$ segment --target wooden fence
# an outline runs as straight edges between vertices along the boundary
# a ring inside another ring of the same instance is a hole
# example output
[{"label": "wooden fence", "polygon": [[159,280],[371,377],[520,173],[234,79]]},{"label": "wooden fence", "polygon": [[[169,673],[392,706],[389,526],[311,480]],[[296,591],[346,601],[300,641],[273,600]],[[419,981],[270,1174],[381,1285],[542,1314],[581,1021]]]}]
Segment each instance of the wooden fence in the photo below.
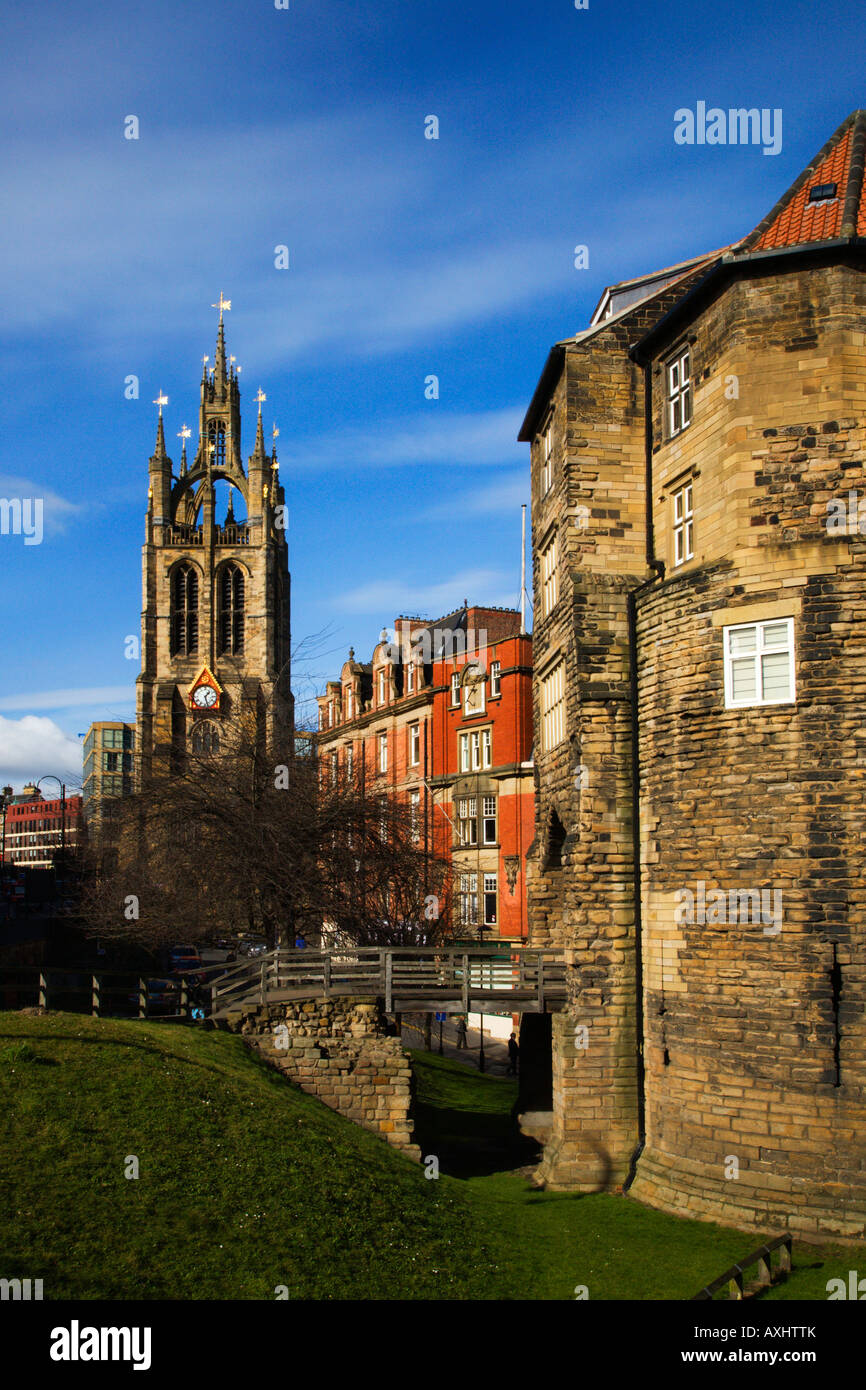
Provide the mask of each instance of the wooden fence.
[{"label": "wooden fence", "polygon": [[131,972],[106,971],[97,973],[48,967],[0,967],[0,1009],[16,1009],[26,1007],[52,1008],[101,1016],[149,1018],[190,1018],[195,987],[187,977],[165,977],[158,989],[151,988],[152,980]]},{"label": "wooden fence", "polygon": [[[729,1289],[729,1299],[742,1300],[747,1290],[751,1294],[787,1278],[791,1271],[792,1263],[792,1235],[786,1232],[756,1250],[740,1263],[733,1266],[694,1296],[692,1301],[712,1300],[715,1294],[727,1285]],[[753,1265],[757,1266],[758,1276],[752,1287],[747,1288],[745,1282],[745,1271]],[[775,1250],[779,1250],[779,1263],[774,1275],[771,1256]]]}]

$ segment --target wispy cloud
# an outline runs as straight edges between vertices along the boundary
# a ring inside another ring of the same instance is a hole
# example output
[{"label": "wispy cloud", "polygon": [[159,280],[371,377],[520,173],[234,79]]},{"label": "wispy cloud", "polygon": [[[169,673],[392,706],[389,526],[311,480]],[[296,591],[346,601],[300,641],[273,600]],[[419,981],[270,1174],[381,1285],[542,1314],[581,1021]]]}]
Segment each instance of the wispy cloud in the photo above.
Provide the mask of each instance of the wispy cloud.
[{"label": "wispy cloud", "polygon": [[349,427],[300,442],[294,449],[298,460],[291,465],[296,471],[305,466],[312,469],[407,466],[439,464],[457,466],[526,464],[526,446],[517,443],[516,435],[524,413],[519,407],[472,413],[440,412],[439,404],[431,402],[428,409],[413,415],[379,422],[375,429]]},{"label": "wispy cloud", "polygon": [[470,604],[480,602],[487,606],[510,606],[515,602],[519,585],[500,570],[477,568],[463,571],[439,583],[431,585],[416,581],[375,580],[348,592],[333,596],[329,601],[331,606],[346,612],[385,615],[387,621],[402,613],[435,618],[457,609],[467,598]]},{"label": "wispy cloud", "polygon": [[16,498],[43,499],[43,526],[46,533],[60,533],[66,530],[68,524],[76,514],[81,513],[84,509],[83,505],[70,502],[51,489],[31,479],[0,472],[0,497],[9,499]]},{"label": "wispy cloud", "polygon": [[89,688],[70,688],[26,693],[0,697],[0,710],[42,709],[60,710],[95,705],[135,706],[135,689],[133,685]]},{"label": "wispy cloud", "polygon": [[[371,106],[366,110],[240,129],[144,129],[140,140],[124,141],[119,122],[116,141],[57,135],[53,142],[9,139],[6,151],[16,175],[5,184],[0,246],[6,274],[4,317],[7,332],[71,324],[109,285],[93,335],[79,349],[102,356],[130,340],[130,323],[138,350],[149,340],[164,347],[167,328],[202,312],[202,281],[231,266],[231,295],[245,306],[245,348],[261,364],[309,354],[313,348],[339,343],[341,353],[375,354],[415,340],[420,333],[482,322],[516,304],[528,305],[568,276],[568,257],[561,238],[526,231],[494,236],[495,217],[478,224],[476,208],[450,214],[454,225],[438,230],[431,218],[429,241],[406,235],[421,207],[437,205],[435,166],[425,158],[420,130],[394,129],[393,114]],[[219,147],[221,167],[232,169],[232,198],[215,200],[213,150]],[[201,247],[202,210],[219,210],[219,247]],[[290,270],[274,269],[274,249],[280,243],[290,247]],[[130,255],[135,257],[135,277],[129,275]]]},{"label": "wispy cloud", "polygon": [[507,475],[486,486],[451,497],[446,501],[429,508],[424,514],[428,519],[442,519],[459,517],[494,515],[512,512],[519,521],[521,504],[529,504],[529,479],[527,469]]}]

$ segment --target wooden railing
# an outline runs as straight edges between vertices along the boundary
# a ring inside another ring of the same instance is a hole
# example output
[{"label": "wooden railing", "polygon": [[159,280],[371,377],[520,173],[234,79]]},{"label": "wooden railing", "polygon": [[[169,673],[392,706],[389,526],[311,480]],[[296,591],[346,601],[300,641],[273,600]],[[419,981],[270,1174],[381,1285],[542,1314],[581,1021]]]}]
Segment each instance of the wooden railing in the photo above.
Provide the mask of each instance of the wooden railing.
[{"label": "wooden railing", "polygon": [[[105,1016],[151,1018],[187,1018],[191,1016],[198,989],[188,976],[161,976],[162,988],[151,989],[149,979],[133,972],[72,970],[48,967],[0,966],[0,1009],[14,1009],[31,1006],[87,1013],[95,1017]],[[194,976],[212,975],[224,967],[211,967],[209,971],[196,971]]]},{"label": "wooden railing", "polygon": [[[744,1272],[753,1265],[757,1265],[758,1275],[754,1288],[748,1292],[755,1292],[787,1278],[791,1271],[792,1263],[792,1235],[787,1232],[757,1249],[740,1263],[733,1266],[694,1296],[692,1300],[712,1300],[715,1294],[727,1285],[729,1289],[729,1299],[742,1300],[746,1289]],[[774,1275],[771,1257],[774,1250],[779,1250],[779,1263]]]},{"label": "wooden railing", "polygon": [[358,948],[324,952],[308,950],[275,950],[250,961],[240,962],[211,981],[211,1014],[219,1017],[234,1009],[281,999],[354,995],[381,998],[386,1012],[437,1011],[451,1012],[494,1011],[497,1005],[513,1012],[544,1012],[561,1008],[565,1001],[565,965],[554,949],[517,948],[506,956],[501,947],[457,948]]}]

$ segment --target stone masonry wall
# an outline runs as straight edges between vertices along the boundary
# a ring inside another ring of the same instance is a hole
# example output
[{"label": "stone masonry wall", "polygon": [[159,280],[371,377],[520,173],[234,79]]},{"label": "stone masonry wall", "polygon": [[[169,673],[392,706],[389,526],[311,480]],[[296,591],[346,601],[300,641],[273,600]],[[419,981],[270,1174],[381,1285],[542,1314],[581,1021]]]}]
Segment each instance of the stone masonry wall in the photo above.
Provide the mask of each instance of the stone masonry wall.
[{"label": "stone masonry wall", "polygon": [[412,1142],[411,1104],[413,1079],[410,1061],[398,1038],[385,1036],[385,1019],[376,1002],[355,998],[267,1004],[232,1017],[228,1023],[229,1030],[241,1033],[249,1044],[296,1085],[347,1118],[369,1130],[411,1158],[421,1160],[420,1148]]},{"label": "stone masonry wall", "polygon": [[[866,539],[856,522],[848,534],[828,531],[828,500],[866,497],[866,361],[863,356],[866,292],[864,276],[844,266],[733,285],[695,324],[696,432],[673,463],[663,443],[654,470],[660,481],[688,462],[694,479],[696,557],[640,599],[639,634],[647,1143],[631,1194],[672,1211],[740,1224],[783,1225],[803,1234],[861,1238],[866,1230],[866,904],[863,825],[866,790]],[[724,627],[783,617],[794,621],[796,700],[771,707],[725,708]],[[778,892],[779,929],[741,920],[677,921],[675,895],[700,883],[711,890]],[[720,387],[735,374],[739,394],[727,399]],[[659,508],[657,535],[663,544],[666,508]]]}]

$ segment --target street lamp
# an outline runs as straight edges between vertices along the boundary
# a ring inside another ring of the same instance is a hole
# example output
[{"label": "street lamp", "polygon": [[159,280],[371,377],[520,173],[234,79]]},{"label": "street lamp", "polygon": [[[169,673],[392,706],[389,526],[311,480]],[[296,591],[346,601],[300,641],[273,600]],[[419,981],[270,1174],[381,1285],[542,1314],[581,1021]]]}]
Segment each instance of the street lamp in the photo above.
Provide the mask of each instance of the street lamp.
[{"label": "street lamp", "polygon": [[5,853],[6,821],[7,809],[13,795],[13,788],[5,785],[0,793],[0,807],[2,807],[2,847],[0,847],[0,894],[5,886]]},{"label": "street lamp", "polygon": [[48,774],[50,775],[45,775],[36,782],[36,788],[39,789],[41,781],[46,780],[56,780],[61,789],[61,854],[62,857],[65,850],[65,824],[66,792],[65,785],[57,776]]}]

